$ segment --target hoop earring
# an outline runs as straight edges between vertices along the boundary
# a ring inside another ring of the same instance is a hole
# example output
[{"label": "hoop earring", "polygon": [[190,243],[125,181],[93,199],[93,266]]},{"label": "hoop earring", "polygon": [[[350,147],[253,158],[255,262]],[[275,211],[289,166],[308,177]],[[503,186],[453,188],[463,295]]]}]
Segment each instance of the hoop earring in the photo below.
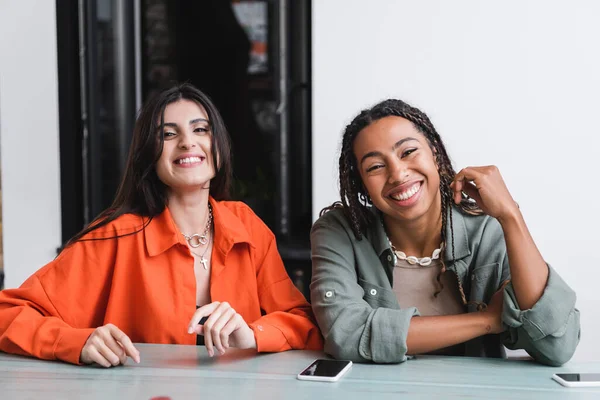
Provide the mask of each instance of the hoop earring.
[{"label": "hoop earring", "polygon": [[362,191],[358,193],[359,202],[365,206],[369,206],[373,204],[369,195],[362,192]]}]

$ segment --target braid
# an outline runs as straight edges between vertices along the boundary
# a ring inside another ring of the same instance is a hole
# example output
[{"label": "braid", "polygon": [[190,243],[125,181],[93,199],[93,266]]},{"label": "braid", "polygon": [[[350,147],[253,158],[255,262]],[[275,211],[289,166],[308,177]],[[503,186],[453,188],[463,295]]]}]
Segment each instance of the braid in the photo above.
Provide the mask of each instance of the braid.
[{"label": "braid", "polygon": [[[445,251],[446,243],[446,236],[448,216],[452,219],[451,212],[448,211],[451,206],[451,195],[448,190],[449,188],[449,183],[446,175],[440,176],[441,210],[442,227],[441,228],[442,251]],[[440,286],[439,290],[434,293],[434,297],[437,297],[444,287],[443,283],[441,281],[441,276],[446,271],[446,267],[443,256],[441,258],[442,267],[436,278],[437,282]],[[455,259],[454,250],[454,242],[453,231],[450,239],[451,239],[452,258]],[[452,227],[452,221],[451,223],[451,229]]]},{"label": "braid", "polygon": [[339,183],[340,201],[333,204],[321,210],[320,216],[334,208],[342,208],[351,225],[353,232],[358,240],[361,240],[364,233],[367,229],[372,219],[372,214],[368,211],[371,204],[370,197],[364,188],[358,171],[356,159],[352,148],[355,138],[361,130],[373,121],[369,116],[368,111],[364,111],[347,126],[343,137],[339,160]]}]

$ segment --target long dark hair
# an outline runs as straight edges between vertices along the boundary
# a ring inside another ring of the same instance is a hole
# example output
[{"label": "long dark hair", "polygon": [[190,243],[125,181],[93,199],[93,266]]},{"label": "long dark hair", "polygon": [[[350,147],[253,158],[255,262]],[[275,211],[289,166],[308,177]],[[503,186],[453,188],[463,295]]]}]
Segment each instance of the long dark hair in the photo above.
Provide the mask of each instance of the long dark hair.
[{"label": "long dark hair", "polygon": [[[355,236],[359,241],[367,231],[369,224],[374,223],[374,214],[368,210],[372,205],[370,198],[364,187],[359,173],[357,161],[353,151],[353,144],[358,134],[365,128],[375,121],[390,116],[402,117],[412,122],[415,127],[426,139],[434,155],[439,172],[440,183],[442,224],[441,233],[442,243],[446,247],[446,227],[449,222],[451,234],[450,242],[453,262],[455,261],[454,250],[453,224],[451,209],[453,202],[453,192],[450,185],[456,174],[443,142],[427,115],[418,109],[398,99],[388,99],[377,104],[371,108],[364,110],[347,125],[343,135],[339,165],[340,201],[320,211],[323,213],[333,208],[341,207],[349,220]],[[467,195],[463,194],[463,198],[458,206],[465,213],[477,215],[482,214],[481,209]],[[440,282],[440,274],[437,281]]]},{"label": "long dark hair", "polygon": [[159,93],[149,99],[139,112],[134,128],[132,140],[123,177],[112,205],[97,216],[93,222],[69,240],[65,247],[79,240],[88,233],[115,220],[122,215],[131,213],[148,218],[147,222],[138,230],[129,234],[137,233],[149,223],[151,219],[164,211],[167,199],[167,186],[158,179],[155,166],[162,153],[164,141],[163,127],[165,110],[168,105],[183,99],[194,101],[203,107],[208,115],[211,137],[212,160],[216,173],[210,184],[209,194],[216,200],[229,200],[231,176],[231,153],[230,138],[221,115],[209,97],[191,84],[185,83],[174,86]]}]

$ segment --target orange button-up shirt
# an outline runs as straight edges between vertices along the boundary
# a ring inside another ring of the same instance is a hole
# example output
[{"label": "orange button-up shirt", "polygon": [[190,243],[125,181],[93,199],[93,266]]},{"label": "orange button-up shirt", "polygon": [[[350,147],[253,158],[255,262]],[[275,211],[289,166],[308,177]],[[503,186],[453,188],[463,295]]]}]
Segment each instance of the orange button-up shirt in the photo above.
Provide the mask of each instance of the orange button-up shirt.
[{"label": "orange button-up shirt", "polygon": [[[89,233],[84,239],[110,238],[102,240],[82,240],[68,247],[54,260],[35,273],[18,289],[0,291],[0,351],[31,356],[43,359],[58,359],[72,363],[79,363],[81,350],[95,328],[110,323],[120,328],[135,342],[155,343],[196,344],[196,336],[187,333],[188,324],[196,308],[196,282],[194,272],[194,260],[167,207],[164,212],[150,220],[131,214],[123,215],[112,222]],[[212,301],[228,301],[254,331],[258,352],[271,352],[292,349],[322,349],[322,339],[307,301],[291,282],[278,253],[274,236],[268,228],[245,204],[238,202],[217,202],[211,198],[214,220],[214,245],[212,253],[210,277],[210,295]]]}]

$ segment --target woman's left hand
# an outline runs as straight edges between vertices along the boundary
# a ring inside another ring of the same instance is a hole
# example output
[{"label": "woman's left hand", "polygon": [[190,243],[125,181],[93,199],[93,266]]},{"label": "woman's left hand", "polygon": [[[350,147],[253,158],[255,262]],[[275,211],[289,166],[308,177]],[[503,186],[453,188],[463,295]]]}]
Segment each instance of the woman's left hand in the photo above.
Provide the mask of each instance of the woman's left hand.
[{"label": "woman's left hand", "polygon": [[453,190],[455,204],[459,204],[462,198],[460,193],[464,192],[469,196],[474,199],[480,208],[487,214],[500,220],[506,216],[511,215],[518,209],[518,205],[513,199],[505,184],[497,166],[482,166],[480,167],[467,167],[458,172],[454,180],[450,186]]},{"label": "woman's left hand", "polygon": [[[226,302],[220,302],[216,301],[198,308],[193,315],[188,328],[188,333],[193,333],[203,335],[208,354],[212,357],[215,349],[222,355],[231,347],[243,349],[256,348],[256,342],[253,331],[246,323],[240,314],[239,314]],[[204,317],[208,317],[203,325],[199,325],[200,320]]]}]

